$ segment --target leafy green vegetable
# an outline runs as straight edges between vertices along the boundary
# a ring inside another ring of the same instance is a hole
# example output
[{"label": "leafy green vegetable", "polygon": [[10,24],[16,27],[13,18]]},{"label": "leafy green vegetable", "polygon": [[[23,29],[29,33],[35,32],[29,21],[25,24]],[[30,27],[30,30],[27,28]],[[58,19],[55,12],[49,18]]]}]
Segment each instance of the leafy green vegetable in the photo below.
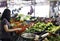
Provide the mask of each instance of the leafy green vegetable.
[{"label": "leafy green vegetable", "polygon": [[60,41],[60,36],[49,36],[48,39],[50,41]]},{"label": "leafy green vegetable", "polygon": [[40,32],[44,30],[46,28],[46,24],[44,23],[39,22],[37,23],[33,26],[28,28],[28,30],[26,31],[34,33],[36,31],[40,31]]},{"label": "leafy green vegetable", "polygon": [[25,31],[27,32],[31,32],[34,33],[35,31],[39,31],[40,32],[45,30],[47,32],[55,33],[59,28],[60,30],[60,26],[56,26],[51,23],[44,24],[46,23],[42,22],[37,22],[37,23],[33,25],[34,26],[27,28],[29,29]]}]

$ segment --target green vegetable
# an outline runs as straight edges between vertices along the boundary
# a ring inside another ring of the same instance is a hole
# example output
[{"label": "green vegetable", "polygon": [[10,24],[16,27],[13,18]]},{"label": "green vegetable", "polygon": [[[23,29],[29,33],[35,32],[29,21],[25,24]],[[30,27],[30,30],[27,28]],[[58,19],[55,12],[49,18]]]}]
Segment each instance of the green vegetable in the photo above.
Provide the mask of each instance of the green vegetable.
[{"label": "green vegetable", "polygon": [[[57,30],[60,29],[60,26],[55,26],[55,25],[53,25],[52,23],[48,23],[46,24],[44,22],[38,22],[34,25],[33,26],[28,28],[28,30],[25,31],[31,32],[34,33],[35,31],[38,31],[40,32],[46,29],[46,32],[51,32],[51,33],[55,33]],[[46,29],[47,28],[47,29]]]},{"label": "green vegetable", "polygon": [[60,41],[60,36],[49,36],[48,39],[50,41]]},{"label": "green vegetable", "polygon": [[37,22],[34,26],[30,27],[29,27],[27,31],[31,32],[31,30],[33,34],[35,31],[40,31],[40,32],[44,30],[46,28],[46,24],[45,23]]}]

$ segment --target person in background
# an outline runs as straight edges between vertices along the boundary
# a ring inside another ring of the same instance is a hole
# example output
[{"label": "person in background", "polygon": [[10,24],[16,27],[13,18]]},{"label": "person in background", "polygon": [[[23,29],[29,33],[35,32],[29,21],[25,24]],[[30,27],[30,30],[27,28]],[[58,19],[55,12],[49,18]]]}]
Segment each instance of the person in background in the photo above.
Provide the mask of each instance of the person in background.
[{"label": "person in background", "polygon": [[30,11],[28,12],[29,16],[30,14],[31,16],[34,11],[32,6],[30,6]]},{"label": "person in background", "polygon": [[5,9],[2,15],[1,20],[1,28],[2,34],[1,38],[2,36],[2,41],[10,41],[11,36],[10,32],[13,32],[17,30],[21,30],[21,28],[12,29],[10,24],[10,20],[11,16],[10,15],[11,11],[9,9]]}]

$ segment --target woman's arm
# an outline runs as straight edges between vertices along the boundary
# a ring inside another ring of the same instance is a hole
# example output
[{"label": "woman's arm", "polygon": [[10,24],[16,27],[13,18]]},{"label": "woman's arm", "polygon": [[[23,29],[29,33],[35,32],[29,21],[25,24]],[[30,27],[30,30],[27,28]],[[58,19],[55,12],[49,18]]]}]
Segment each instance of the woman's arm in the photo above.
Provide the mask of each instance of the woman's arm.
[{"label": "woman's arm", "polygon": [[21,30],[21,28],[11,29],[8,28],[8,25],[4,25],[4,28],[6,32],[12,32],[17,30]]}]

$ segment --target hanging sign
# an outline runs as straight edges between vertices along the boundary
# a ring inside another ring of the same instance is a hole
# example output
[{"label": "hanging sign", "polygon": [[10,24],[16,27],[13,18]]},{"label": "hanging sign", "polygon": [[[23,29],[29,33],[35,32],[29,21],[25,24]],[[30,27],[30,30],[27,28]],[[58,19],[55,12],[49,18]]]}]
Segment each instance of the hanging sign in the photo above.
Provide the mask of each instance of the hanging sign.
[{"label": "hanging sign", "polygon": [[0,1],[0,7],[6,7],[7,5],[7,1]]}]

